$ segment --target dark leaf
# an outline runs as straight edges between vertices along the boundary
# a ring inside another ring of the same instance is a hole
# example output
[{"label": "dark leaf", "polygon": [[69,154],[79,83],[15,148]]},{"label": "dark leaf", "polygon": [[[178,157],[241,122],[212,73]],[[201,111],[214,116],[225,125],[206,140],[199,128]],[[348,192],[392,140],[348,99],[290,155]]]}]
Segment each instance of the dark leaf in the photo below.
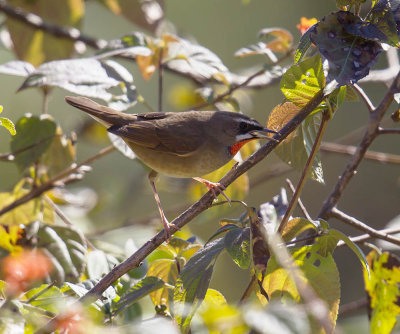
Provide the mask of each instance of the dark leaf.
[{"label": "dark leaf", "polygon": [[332,14],[325,17],[311,29],[311,40],[318,47],[321,54],[328,62],[329,67],[328,74],[328,82],[334,81],[340,86],[356,82],[367,75],[371,67],[375,64],[382,49],[379,43],[361,38],[348,33],[343,26],[357,22],[357,17],[353,14],[349,12],[340,11]]},{"label": "dark leaf", "polygon": [[225,248],[232,258],[235,263],[242,269],[247,269],[251,262],[250,234],[250,230],[249,226],[244,228],[239,228],[233,229],[226,233],[224,240],[224,244]]},{"label": "dark leaf", "polygon": [[86,255],[87,251],[85,242],[83,237],[79,232],[63,226],[50,226],[41,224],[37,233],[38,241],[37,246],[42,248],[52,261],[55,268],[51,276],[59,283],[66,281],[73,282],[78,282],[84,270],[86,259]]},{"label": "dark leaf", "polygon": [[222,237],[207,244],[192,257],[184,267],[180,274],[175,287],[174,296],[174,311],[175,319],[183,332],[187,333],[190,328],[190,322],[196,310],[200,305],[206,294],[210,281],[216,259],[224,248],[224,242]]},{"label": "dark leaf", "polygon": [[119,313],[140,299],[157,290],[161,288],[165,285],[164,281],[159,278],[150,276],[143,279],[137,283],[125,294],[121,298],[116,305],[115,311],[115,315]]}]

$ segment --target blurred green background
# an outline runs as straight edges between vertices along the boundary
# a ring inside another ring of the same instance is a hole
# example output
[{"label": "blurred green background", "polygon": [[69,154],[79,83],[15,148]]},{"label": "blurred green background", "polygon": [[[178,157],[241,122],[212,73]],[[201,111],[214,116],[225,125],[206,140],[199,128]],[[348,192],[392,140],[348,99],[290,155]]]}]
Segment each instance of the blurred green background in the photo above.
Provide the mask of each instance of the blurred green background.
[{"label": "blurred green background", "polygon": [[[302,16],[319,18],[336,9],[334,1],[300,0],[267,1],[211,0],[168,0],[165,5],[166,18],[172,22],[181,36],[192,39],[216,53],[231,71],[237,72],[244,68],[262,63],[262,59],[257,56],[238,60],[232,55],[240,48],[256,42],[258,30],[269,27],[282,27],[292,32],[296,43],[301,35],[296,28]],[[92,172],[88,173],[81,182],[71,185],[67,188],[88,187],[96,192],[98,201],[96,206],[90,213],[88,219],[77,216],[73,219],[85,232],[120,245],[128,238],[133,238],[138,246],[161,227],[152,193],[147,178],[147,173],[138,162],[129,160],[116,151],[94,163]],[[399,166],[368,161],[364,161],[339,203],[339,208],[376,228],[384,228],[388,221],[399,214],[398,206],[400,195]],[[37,90],[31,89],[15,94],[24,79],[16,77],[0,75],[0,102],[4,107],[3,115],[16,122],[23,113],[41,114],[42,96]],[[140,29],[124,19],[111,13],[94,1],[87,1],[82,31],[90,36],[111,40]],[[301,197],[312,216],[316,215],[349,160],[349,156],[333,154],[323,154],[322,158],[326,184],[322,185],[309,180]],[[262,177],[274,165],[280,161],[273,154],[250,171],[249,176],[252,187],[245,201],[248,205],[257,207],[279,193],[288,177],[296,184],[300,174],[294,171],[265,182]],[[343,246],[335,252],[342,283],[342,303],[346,303],[364,296],[361,266],[355,255]],[[226,256],[220,256],[211,286],[221,291],[231,301],[238,300],[249,279],[248,272],[241,270]],[[368,111],[361,102],[344,104],[329,124],[325,140],[332,141],[364,125],[368,118]],[[171,220],[193,201],[188,195],[187,188],[191,182],[161,177],[157,185],[167,217]],[[89,117],[65,104],[63,96],[71,94],[55,88],[50,96],[49,111],[61,125],[66,133],[79,129]],[[245,111],[264,124],[272,108],[284,100],[277,84],[268,88],[245,92],[252,98]],[[213,209],[202,215],[190,224],[190,229],[201,240],[206,240],[218,227],[218,220],[224,217],[236,218],[242,210],[234,205],[223,212]],[[183,88],[195,88],[191,81],[165,72],[164,109],[169,112],[175,109],[174,93]],[[143,80],[135,64],[124,61],[124,65],[133,73],[137,89],[153,107],[157,105],[157,79],[155,75],[148,83]],[[1,174],[0,191],[10,191],[21,175],[12,163],[0,162]],[[97,143],[78,138],[78,162],[94,154],[109,143]],[[398,140],[390,136],[382,136],[373,143],[372,150],[400,154]],[[386,89],[383,85],[368,84],[363,86],[374,103],[378,104]],[[9,152],[9,135],[4,129],[0,129],[0,152]],[[330,225],[352,235],[357,235],[355,231],[335,220],[330,220]],[[3,47],[0,51],[0,64],[14,59],[13,54]],[[354,327],[348,333],[366,333],[366,328],[346,320],[346,326]],[[130,112],[145,112],[143,105],[139,104]],[[127,228],[114,230],[122,224],[130,224]],[[366,316],[353,319],[365,323]],[[347,144],[358,145],[358,138]],[[386,66],[382,56],[379,66]],[[93,54],[90,48],[86,54]]]}]

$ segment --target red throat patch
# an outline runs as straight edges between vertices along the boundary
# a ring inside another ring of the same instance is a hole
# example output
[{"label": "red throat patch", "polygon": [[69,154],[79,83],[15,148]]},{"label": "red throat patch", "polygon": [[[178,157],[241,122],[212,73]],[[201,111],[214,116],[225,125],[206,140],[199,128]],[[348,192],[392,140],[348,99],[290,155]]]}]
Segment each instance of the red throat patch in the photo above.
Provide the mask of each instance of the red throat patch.
[{"label": "red throat patch", "polygon": [[235,144],[230,147],[230,154],[233,156],[241,149],[243,145],[252,140],[254,139],[246,139],[248,140],[244,140]]}]

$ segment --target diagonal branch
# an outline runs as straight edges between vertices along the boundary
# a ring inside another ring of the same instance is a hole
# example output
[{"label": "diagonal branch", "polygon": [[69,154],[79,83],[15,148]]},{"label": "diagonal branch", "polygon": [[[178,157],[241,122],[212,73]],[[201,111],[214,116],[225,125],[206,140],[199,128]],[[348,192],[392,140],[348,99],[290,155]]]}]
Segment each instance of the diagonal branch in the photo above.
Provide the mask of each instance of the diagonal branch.
[{"label": "diagonal branch", "polygon": [[370,117],[364,136],[353,155],[351,159],[335,186],[333,190],[325,202],[318,216],[323,219],[328,219],[331,215],[332,209],[335,207],[346,187],[355,173],[359,165],[363,159],[369,147],[378,134],[379,125],[385,113],[393,101],[394,94],[398,92],[400,87],[400,71],[379,105],[375,110],[370,113]]}]

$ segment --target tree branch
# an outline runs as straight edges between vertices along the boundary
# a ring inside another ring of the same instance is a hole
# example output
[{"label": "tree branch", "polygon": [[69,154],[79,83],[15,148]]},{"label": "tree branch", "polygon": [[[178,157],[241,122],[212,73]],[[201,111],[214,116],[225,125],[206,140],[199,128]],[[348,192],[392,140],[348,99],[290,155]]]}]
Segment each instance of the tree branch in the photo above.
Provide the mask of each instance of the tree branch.
[{"label": "tree branch", "polygon": [[[354,155],[357,150],[357,147],[349,145],[344,145],[335,143],[327,142],[322,142],[319,150],[326,152],[330,152],[349,155]],[[391,154],[387,153],[372,151],[365,151],[364,159],[376,161],[383,163],[387,163],[400,164],[400,155]]]},{"label": "tree branch", "polygon": [[355,228],[362,231],[367,232],[370,236],[387,241],[400,246],[400,239],[397,238],[387,234],[380,232],[374,229],[368,225],[345,213],[334,207],[331,211],[331,217],[334,217]]},{"label": "tree branch", "polygon": [[327,220],[329,217],[333,208],[335,207],[347,185],[355,173],[359,165],[363,159],[368,148],[378,134],[378,128],[385,113],[391,104],[392,103],[394,94],[399,91],[400,83],[400,71],[379,105],[374,111],[370,113],[370,117],[364,136],[349,162],[330,195],[325,202],[318,216],[323,219]]},{"label": "tree branch", "polygon": [[78,29],[70,27],[64,27],[44,21],[41,17],[35,14],[26,11],[20,8],[13,7],[8,5],[6,0],[0,0],[0,11],[5,13],[8,16],[12,18],[20,21],[34,28],[44,31],[57,37],[64,38],[74,41],[80,41],[96,49],[102,49],[108,44],[106,40],[100,39],[95,39],[86,35],[82,34]]},{"label": "tree branch", "polygon": [[77,165],[73,165],[62,172],[55,176],[47,182],[39,186],[32,188],[32,190],[23,196],[15,200],[15,201],[4,207],[0,211],[0,216],[33,199],[40,196],[47,191],[59,185],[60,182],[64,183],[69,182],[77,178],[71,174],[81,171],[82,167],[107,154],[115,149],[115,146],[110,145],[93,156],[81,163]]}]

